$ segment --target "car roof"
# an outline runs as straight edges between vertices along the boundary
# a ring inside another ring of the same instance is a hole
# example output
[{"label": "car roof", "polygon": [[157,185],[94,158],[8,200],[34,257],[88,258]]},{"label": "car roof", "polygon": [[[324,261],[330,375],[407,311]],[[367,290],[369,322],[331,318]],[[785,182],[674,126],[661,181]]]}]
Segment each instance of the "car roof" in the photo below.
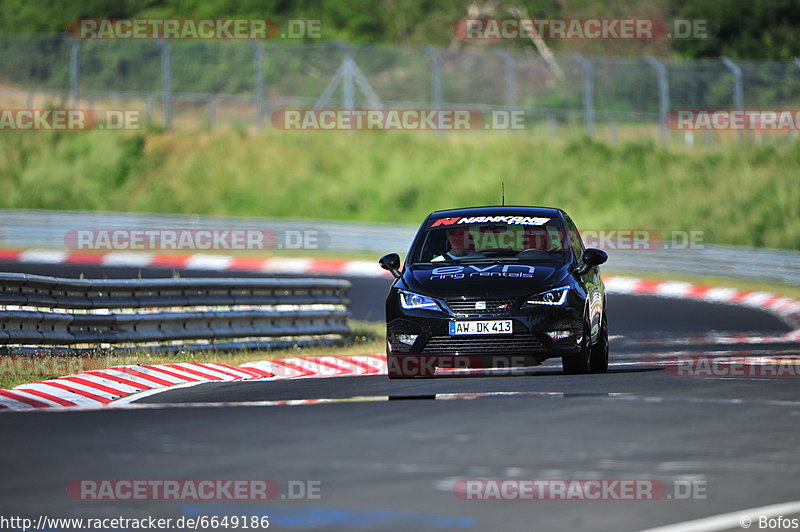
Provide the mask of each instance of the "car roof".
[{"label": "car roof", "polygon": [[566,213],[561,209],[549,207],[517,206],[481,206],[435,211],[429,214],[427,218],[453,217],[460,216],[466,217],[507,215],[512,216],[551,217],[551,218],[564,216]]}]

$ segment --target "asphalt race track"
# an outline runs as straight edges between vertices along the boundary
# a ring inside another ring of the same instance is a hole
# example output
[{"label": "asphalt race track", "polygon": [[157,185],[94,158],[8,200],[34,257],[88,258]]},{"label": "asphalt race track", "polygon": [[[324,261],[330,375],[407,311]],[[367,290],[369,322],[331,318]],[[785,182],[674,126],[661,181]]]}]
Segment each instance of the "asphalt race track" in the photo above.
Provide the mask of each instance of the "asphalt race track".
[{"label": "asphalt race track", "polygon": [[[764,312],[731,306],[648,297],[608,295],[612,366],[607,374],[564,377],[556,363],[502,376],[491,374],[391,382],[384,376],[217,383],[182,388],[151,395],[123,408],[73,412],[0,414],[3,483],[0,487],[0,515],[64,517],[268,515],[272,530],[588,530],[633,531],[731,512],[750,517],[756,530],[759,513],[744,510],[800,499],[800,397],[797,378],[756,375],[678,376],[662,364],[681,356],[764,356],[800,355],[800,344],[728,342],[718,338],[777,335],[790,330],[781,320]],[[68,496],[67,485],[81,479],[275,479],[286,497],[264,502],[83,501]],[[506,479],[601,480],[647,479],[664,488],[655,500],[464,500],[463,479]],[[380,320],[388,279],[353,278],[353,317]],[[137,277],[138,269],[26,264],[23,271],[47,275],[101,277]],[[290,481],[318,481],[319,497],[291,500]],[[263,402],[332,399],[316,404],[294,405]],[[143,270],[142,277],[171,274],[168,270]],[[724,528],[699,528],[705,530],[742,530],[737,521]],[[192,271],[184,276],[219,276],[213,272]],[[19,264],[4,263],[1,271],[19,271]]]}]

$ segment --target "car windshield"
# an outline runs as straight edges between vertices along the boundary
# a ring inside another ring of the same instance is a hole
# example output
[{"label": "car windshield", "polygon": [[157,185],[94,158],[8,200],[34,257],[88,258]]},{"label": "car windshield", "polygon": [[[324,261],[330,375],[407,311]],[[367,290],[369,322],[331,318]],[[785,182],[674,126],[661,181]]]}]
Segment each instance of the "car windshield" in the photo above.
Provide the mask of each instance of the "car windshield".
[{"label": "car windshield", "polygon": [[428,228],[421,233],[411,263],[419,263],[488,261],[564,262],[567,258],[567,246],[566,231],[560,219],[556,218],[522,217],[494,217],[502,220],[497,222],[493,217],[480,217],[472,224],[468,218],[430,220]]}]

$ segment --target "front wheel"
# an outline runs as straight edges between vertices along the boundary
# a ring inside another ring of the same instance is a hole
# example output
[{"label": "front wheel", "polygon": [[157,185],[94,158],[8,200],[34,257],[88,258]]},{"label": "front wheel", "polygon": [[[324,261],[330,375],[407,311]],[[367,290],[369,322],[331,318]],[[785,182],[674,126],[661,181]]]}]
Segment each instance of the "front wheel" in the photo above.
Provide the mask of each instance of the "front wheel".
[{"label": "front wheel", "polygon": [[609,348],[608,331],[606,315],[604,310],[597,342],[591,347],[590,364],[590,369],[591,373],[602,373],[607,372],[609,360]]},{"label": "front wheel", "polygon": [[576,354],[562,357],[562,361],[563,373],[569,375],[585,374],[590,372],[590,359],[592,351],[591,346],[591,330],[589,324],[585,322],[583,328],[583,332],[581,342],[580,352]]}]

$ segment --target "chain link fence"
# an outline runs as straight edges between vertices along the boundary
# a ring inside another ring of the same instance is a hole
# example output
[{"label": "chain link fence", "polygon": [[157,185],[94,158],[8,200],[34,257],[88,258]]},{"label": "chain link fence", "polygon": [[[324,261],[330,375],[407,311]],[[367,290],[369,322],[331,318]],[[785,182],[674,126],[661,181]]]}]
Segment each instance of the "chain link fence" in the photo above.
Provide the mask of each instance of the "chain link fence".
[{"label": "chain link fence", "polygon": [[[562,135],[571,129],[611,139],[651,137],[662,142],[695,142],[693,133],[669,130],[663,117],[671,109],[800,109],[800,64],[793,62],[732,61],[728,59],[681,60],[646,57],[586,56],[574,53],[555,53],[555,64],[549,64],[534,50],[482,46],[447,48],[331,42],[291,43],[252,41],[75,40],[67,37],[3,37],[0,41],[0,100],[3,108],[42,108],[137,109],[151,122],[170,128],[201,124],[213,127],[223,121],[268,126],[273,111],[294,108],[336,108],[340,109],[389,108],[508,110],[524,111],[526,128],[550,136]],[[795,136],[794,132],[753,133],[757,143],[766,138],[785,139]],[[705,143],[713,143],[725,133],[700,135]]]}]

